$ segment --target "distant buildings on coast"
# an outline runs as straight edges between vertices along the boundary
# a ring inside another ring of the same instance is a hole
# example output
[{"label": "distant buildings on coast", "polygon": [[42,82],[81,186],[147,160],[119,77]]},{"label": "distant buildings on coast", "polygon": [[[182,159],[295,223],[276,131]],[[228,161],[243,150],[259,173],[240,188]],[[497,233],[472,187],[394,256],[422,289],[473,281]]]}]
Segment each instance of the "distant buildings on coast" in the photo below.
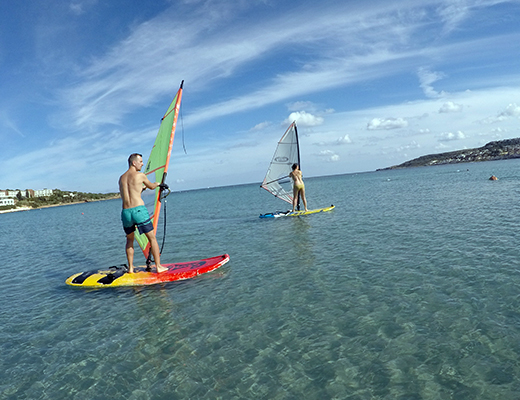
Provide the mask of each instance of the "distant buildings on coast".
[{"label": "distant buildings on coast", "polygon": [[15,201],[21,197],[25,198],[46,197],[52,195],[54,191],[52,189],[32,190],[34,189],[16,190],[11,190],[7,189],[5,190],[0,190],[0,206],[15,205]]}]

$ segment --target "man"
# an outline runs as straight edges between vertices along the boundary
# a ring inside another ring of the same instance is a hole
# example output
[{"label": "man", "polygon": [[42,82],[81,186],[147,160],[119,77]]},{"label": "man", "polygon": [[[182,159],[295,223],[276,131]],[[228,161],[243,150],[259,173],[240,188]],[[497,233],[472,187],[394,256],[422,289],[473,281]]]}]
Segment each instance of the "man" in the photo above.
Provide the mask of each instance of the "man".
[{"label": "man", "polygon": [[292,212],[294,212],[298,201],[298,195],[300,195],[304,205],[305,211],[308,211],[307,207],[307,203],[305,195],[305,189],[302,177],[302,173],[300,169],[299,170],[299,165],[295,163],[292,166],[292,171],[289,175],[293,181],[293,207]]},{"label": "man", "polygon": [[[126,234],[126,254],[128,262],[128,272],[133,274],[134,270],[133,260],[134,256],[134,250],[133,246],[136,226],[141,234],[145,234],[151,246],[151,251],[156,265],[157,273],[163,272],[169,270],[160,264],[160,253],[158,244],[153,230],[153,226],[147,210],[141,197],[141,193],[147,188],[153,190],[159,186],[163,187],[158,183],[151,183],[144,173],[140,172],[143,166],[142,154],[135,153],[130,155],[128,160],[129,168],[119,179],[119,188],[122,200],[122,210],[121,217],[124,230]],[[165,190],[168,186],[163,184]]]}]

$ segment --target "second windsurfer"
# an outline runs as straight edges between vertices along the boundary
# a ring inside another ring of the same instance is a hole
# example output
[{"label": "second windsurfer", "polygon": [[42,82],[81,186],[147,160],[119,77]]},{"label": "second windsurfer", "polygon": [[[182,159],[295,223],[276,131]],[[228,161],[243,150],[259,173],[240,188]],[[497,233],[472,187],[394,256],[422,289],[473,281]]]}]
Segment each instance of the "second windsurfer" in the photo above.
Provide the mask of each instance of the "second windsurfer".
[{"label": "second windsurfer", "polygon": [[298,196],[301,196],[302,201],[304,205],[305,211],[308,211],[307,207],[307,203],[305,195],[305,188],[302,177],[302,173],[300,169],[299,170],[299,165],[295,163],[292,166],[292,171],[289,175],[293,181],[293,201],[292,206],[293,204],[292,212],[295,212],[296,206],[298,202]]}]

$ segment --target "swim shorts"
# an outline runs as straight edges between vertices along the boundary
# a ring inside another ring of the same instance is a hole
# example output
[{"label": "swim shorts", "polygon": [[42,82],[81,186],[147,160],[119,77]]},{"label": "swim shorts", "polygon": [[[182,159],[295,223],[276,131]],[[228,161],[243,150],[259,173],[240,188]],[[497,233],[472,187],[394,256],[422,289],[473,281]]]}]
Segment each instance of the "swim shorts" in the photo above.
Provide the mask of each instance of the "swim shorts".
[{"label": "swim shorts", "polygon": [[127,235],[133,233],[136,226],[141,234],[149,232],[153,230],[153,226],[146,207],[143,205],[131,208],[123,209],[121,213],[121,218],[123,225],[124,230]]}]

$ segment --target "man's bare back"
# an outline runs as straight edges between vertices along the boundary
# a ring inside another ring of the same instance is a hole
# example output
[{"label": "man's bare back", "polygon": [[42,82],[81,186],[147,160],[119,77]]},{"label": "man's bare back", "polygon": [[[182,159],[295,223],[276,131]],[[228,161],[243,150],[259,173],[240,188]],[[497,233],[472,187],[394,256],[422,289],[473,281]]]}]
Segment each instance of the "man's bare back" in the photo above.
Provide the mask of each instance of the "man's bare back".
[{"label": "man's bare back", "polygon": [[137,157],[137,159],[134,163],[119,179],[119,188],[123,204],[123,209],[133,208],[145,204],[141,197],[141,194],[144,189],[143,185],[150,189],[154,189],[159,185],[156,183],[151,183],[144,173],[140,172],[143,165],[142,157]]},{"label": "man's bare back", "polygon": [[142,200],[141,195],[146,177],[143,173],[138,172],[131,170],[129,170],[120,177],[119,184],[119,188],[121,196],[123,203],[123,208],[126,209],[136,207],[140,205],[144,205],[144,201]]}]

